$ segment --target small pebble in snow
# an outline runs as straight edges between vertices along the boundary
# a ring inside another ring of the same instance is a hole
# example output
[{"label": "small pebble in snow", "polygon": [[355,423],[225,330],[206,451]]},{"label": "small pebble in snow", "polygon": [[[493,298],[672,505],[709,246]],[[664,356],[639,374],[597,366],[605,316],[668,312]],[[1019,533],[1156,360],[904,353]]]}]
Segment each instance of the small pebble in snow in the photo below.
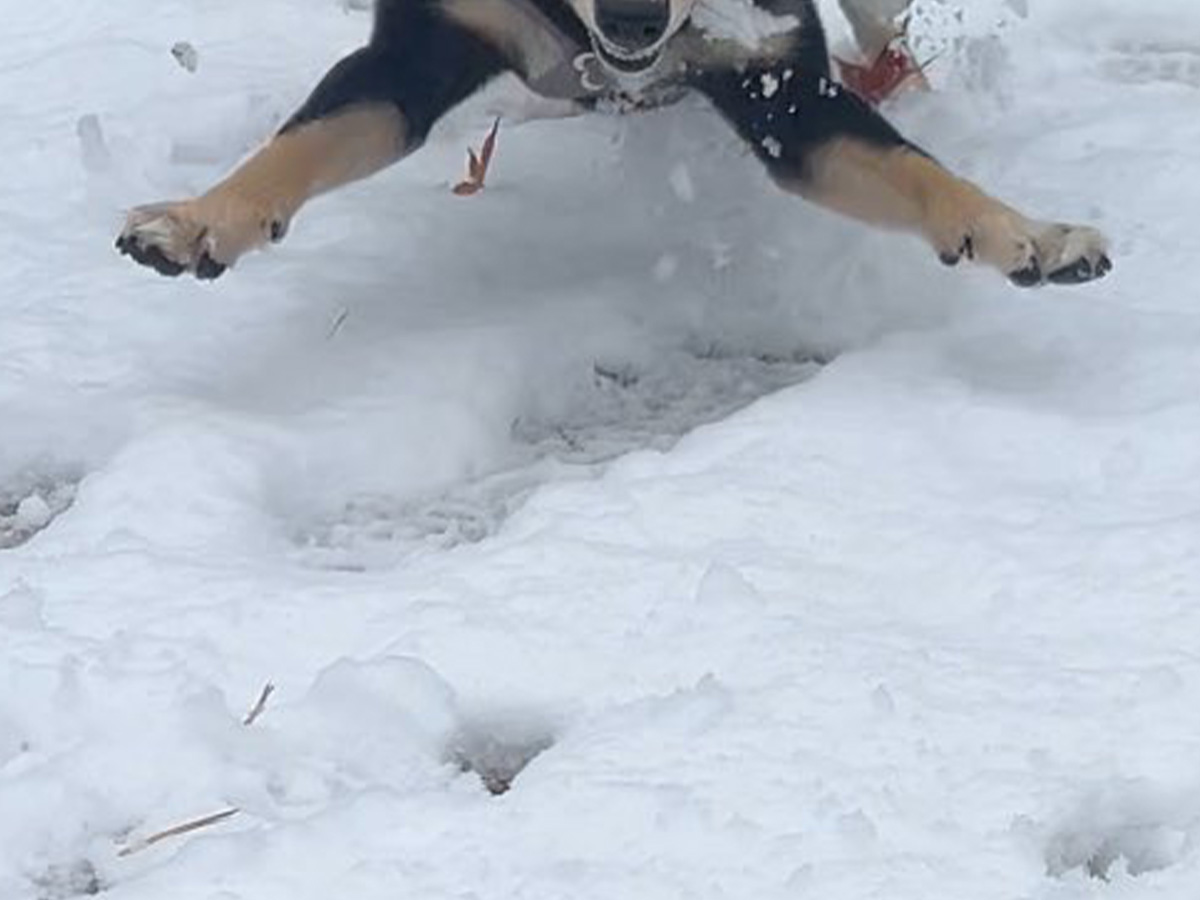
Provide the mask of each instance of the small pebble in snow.
[{"label": "small pebble in snow", "polygon": [[173,45],[170,52],[182,68],[193,73],[197,71],[199,59],[197,50],[191,43],[184,41],[180,41]]}]

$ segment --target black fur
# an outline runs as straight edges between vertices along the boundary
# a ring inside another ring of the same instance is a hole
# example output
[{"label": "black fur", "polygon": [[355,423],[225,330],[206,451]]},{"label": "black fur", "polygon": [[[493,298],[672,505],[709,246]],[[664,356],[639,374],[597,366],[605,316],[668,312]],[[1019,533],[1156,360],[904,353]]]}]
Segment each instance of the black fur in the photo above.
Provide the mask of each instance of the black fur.
[{"label": "black fur", "polygon": [[[622,0],[607,8],[609,26],[625,43],[592,30],[567,0],[376,0],[375,26],[369,44],[337,64],[280,132],[296,137],[263,149],[258,166],[248,164],[196,201],[143,207],[131,212],[117,245],[122,252],[164,274],[214,278],[260,242],[281,240],[290,215],[315,193],[378,170],[421,144],[440,117],[500,73],[510,70],[543,96],[575,102],[580,110],[603,108],[634,110],[669,103],[690,91],[705,95],[783,186],[854,217],[923,233],[946,264],[976,256],[1019,284],[1080,283],[1104,276],[1111,267],[1103,236],[1093,229],[1031,221],[933,163],[864,102],[834,81],[815,0],[751,0],[773,31],[747,46],[721,11],[699,7],[691,20],[671,20],[675,32],[647,45],[638,41],[661,26],[661,16],[644,19],[645,9]],[[347,143],[328,161],[303,149],[323,146],[304,139],[304,126],[357,106],[375,106],[364,119],[376,140],[331,126],[327,133]],[[828,149],[835,164],[839,140],[849,144],[842,173],[816,165]],[[857,176],[865,188],[883,187],[871,198],[848,183]],[[280,165],[278,184],[270,167]]]},{"label": "black fur", "polygon": [[406,140],[410,146],[419,145],[439,118],[508,67],[504,55],[488,42],[444,18],[431,0],[380,0],[376,13],[375,28],[369,44],[341,61],[325,76],[309,98],[281,129],[282,134],[304,123],[332,115],[356,103],[389,102],[399,107],[406,121]]},{"label": "black fur", "polygon": [[[802,33],[787,58],[736,68],[702,60],[690,61],[680,80],[707,97],[769,169],[780,180],[803,181],[812,152],[832,139],[852,136],[883,147],[910,145],[866,103],[834,83],[830,70],[826,40],[812,0],[756,0],[767,11],[796,14],[803,23]],[[436,0],[379,0],[371,43],[336,65],[281,131],[287,131],[359,103],[384,102],[396,104],[407,122],[406,139],[411,147],[421,143],[438,118],[506,69],[520,72],[518,62],[488,40],[447,19]],[[546,17],[582,53],[591,46],[587,29],[565,0],[525,0]],[[585,107],[598,98],[580,98]]]},{"label": "black fur", "polygon": [[766,67],[752,67],[742,71],[715,71],[701,74],[694,85],[708,97],[775,177],[783,181],[805,181],[809,176],[809,162],[814,151],[835,138],[854,138],[879,147],[913,147],[884,119],[860,98],[834,82],[829,75],[793,63],[789,60]]}]

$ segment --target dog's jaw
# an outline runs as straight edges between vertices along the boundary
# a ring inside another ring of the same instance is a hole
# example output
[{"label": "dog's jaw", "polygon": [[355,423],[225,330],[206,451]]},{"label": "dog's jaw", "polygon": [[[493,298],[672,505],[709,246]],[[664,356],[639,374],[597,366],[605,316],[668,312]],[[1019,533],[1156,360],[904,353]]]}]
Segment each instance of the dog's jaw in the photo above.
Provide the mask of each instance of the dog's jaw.
[{"label": "dog's jaw", "polygon": [[596,20],[595,9],[595,0],[569,0],[570,5],[587,29],[598,57],[605,66],[618,75],[645,75],[654,69],[670,41],[688,21],[697,0],[668,0],[670,11],[670,19],[665,33],[655,46],[634,57],[626,56],[605,41]]}]

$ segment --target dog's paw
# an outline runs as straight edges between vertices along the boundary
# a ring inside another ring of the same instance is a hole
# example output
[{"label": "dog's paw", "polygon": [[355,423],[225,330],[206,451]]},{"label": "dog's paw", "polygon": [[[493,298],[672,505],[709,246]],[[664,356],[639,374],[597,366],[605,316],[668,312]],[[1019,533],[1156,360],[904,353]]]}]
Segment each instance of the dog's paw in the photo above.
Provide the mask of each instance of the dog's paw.
[{"label": "dog's paw", "polygon": [[1019,287],[1032,288],[1047,284],[1080,284],[1102,278],[1112,270],[1112,261],[1109,257],[1108,242],[1095,228],[1031,221],[1006,207],[980,212],[953,230],[953,238],[934,242],[943,264],[955,265],[965,258],[993,266]]},{"label": "dog's paw", "polygon": [[1033,252],[1021,267],[1008,273],[1011,281],[1020,286],[1036,286],[1047,282],[1062,285],[1079,284],[1102,278],[1112,270],[1113,265],[1109,256],[1107,241],[1099,231],[1091,227],[1060,224],[1036,223],[1032,237]]},{"label": "dog's paw", "polygon": [[128,214],[124,227],[116,242],[117,249],[137,262],[172,278],[188,271],[200,279],[209,280],[219,277],[243,254],[268,242],[281,240],[286,229],[285,221],[239,198],[217,195],[207,195],[193,200],[156,204],[136,208]]},{"label": "dog's paw", "polygon": [[954,265],[965,258],[989,265],[1004,273],[1013,284],[1023,287],[1034,287],[1049,283],[1068,285],[1084,283],[1104,277],[1113,268],[1105,237],[1094,228],[1032,221],[990,198],[981,198],[981,202],[963,204],[956,215],[946,216],[934,235],[934,244],[942,261],[948,265]]}]

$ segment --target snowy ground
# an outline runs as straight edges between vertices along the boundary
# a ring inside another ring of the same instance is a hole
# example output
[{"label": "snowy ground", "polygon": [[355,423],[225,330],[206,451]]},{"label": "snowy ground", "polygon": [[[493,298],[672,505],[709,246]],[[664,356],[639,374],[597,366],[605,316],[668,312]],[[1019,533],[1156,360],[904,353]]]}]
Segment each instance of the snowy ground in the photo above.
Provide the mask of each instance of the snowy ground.
[{"label": "snowy ground", "polygon": [[[514,102],[504,86],[457,114],[420,156],[368,184],[313,204],[286,243],[213,285],[161,279],[118,258],[110,245],[125,206],[200,189],[250,148],[367,29],[367,15],[329,0],[0,0],[0,767],[0,899],[54,900],[99,893],[112,900],[295,900],[299,898],[974,899],[1196,898],[1200,885],[1200,490],[1200,7],[1191,0],[986,0],[961,19],[930,3],[917,31],[942,91],[901,103],[894,117],[947,161],[1036,213],[1097,222],[1113,236],[1117,272],[1091,288],[1018,293],[987,273],[945,271],[913,240],[870,234],[777,195],[723,127],[698,105],[640,118],[535,122],[503,129],[492,188],[470,201],[448,194],[495,106]],[[233,807],[241,812],[207,829],[118,856],[163,828]],[[254,725],[241,721],[266,681],[279,687]],[[169,56],[179,39],[198,49],[195,74]]]}]

